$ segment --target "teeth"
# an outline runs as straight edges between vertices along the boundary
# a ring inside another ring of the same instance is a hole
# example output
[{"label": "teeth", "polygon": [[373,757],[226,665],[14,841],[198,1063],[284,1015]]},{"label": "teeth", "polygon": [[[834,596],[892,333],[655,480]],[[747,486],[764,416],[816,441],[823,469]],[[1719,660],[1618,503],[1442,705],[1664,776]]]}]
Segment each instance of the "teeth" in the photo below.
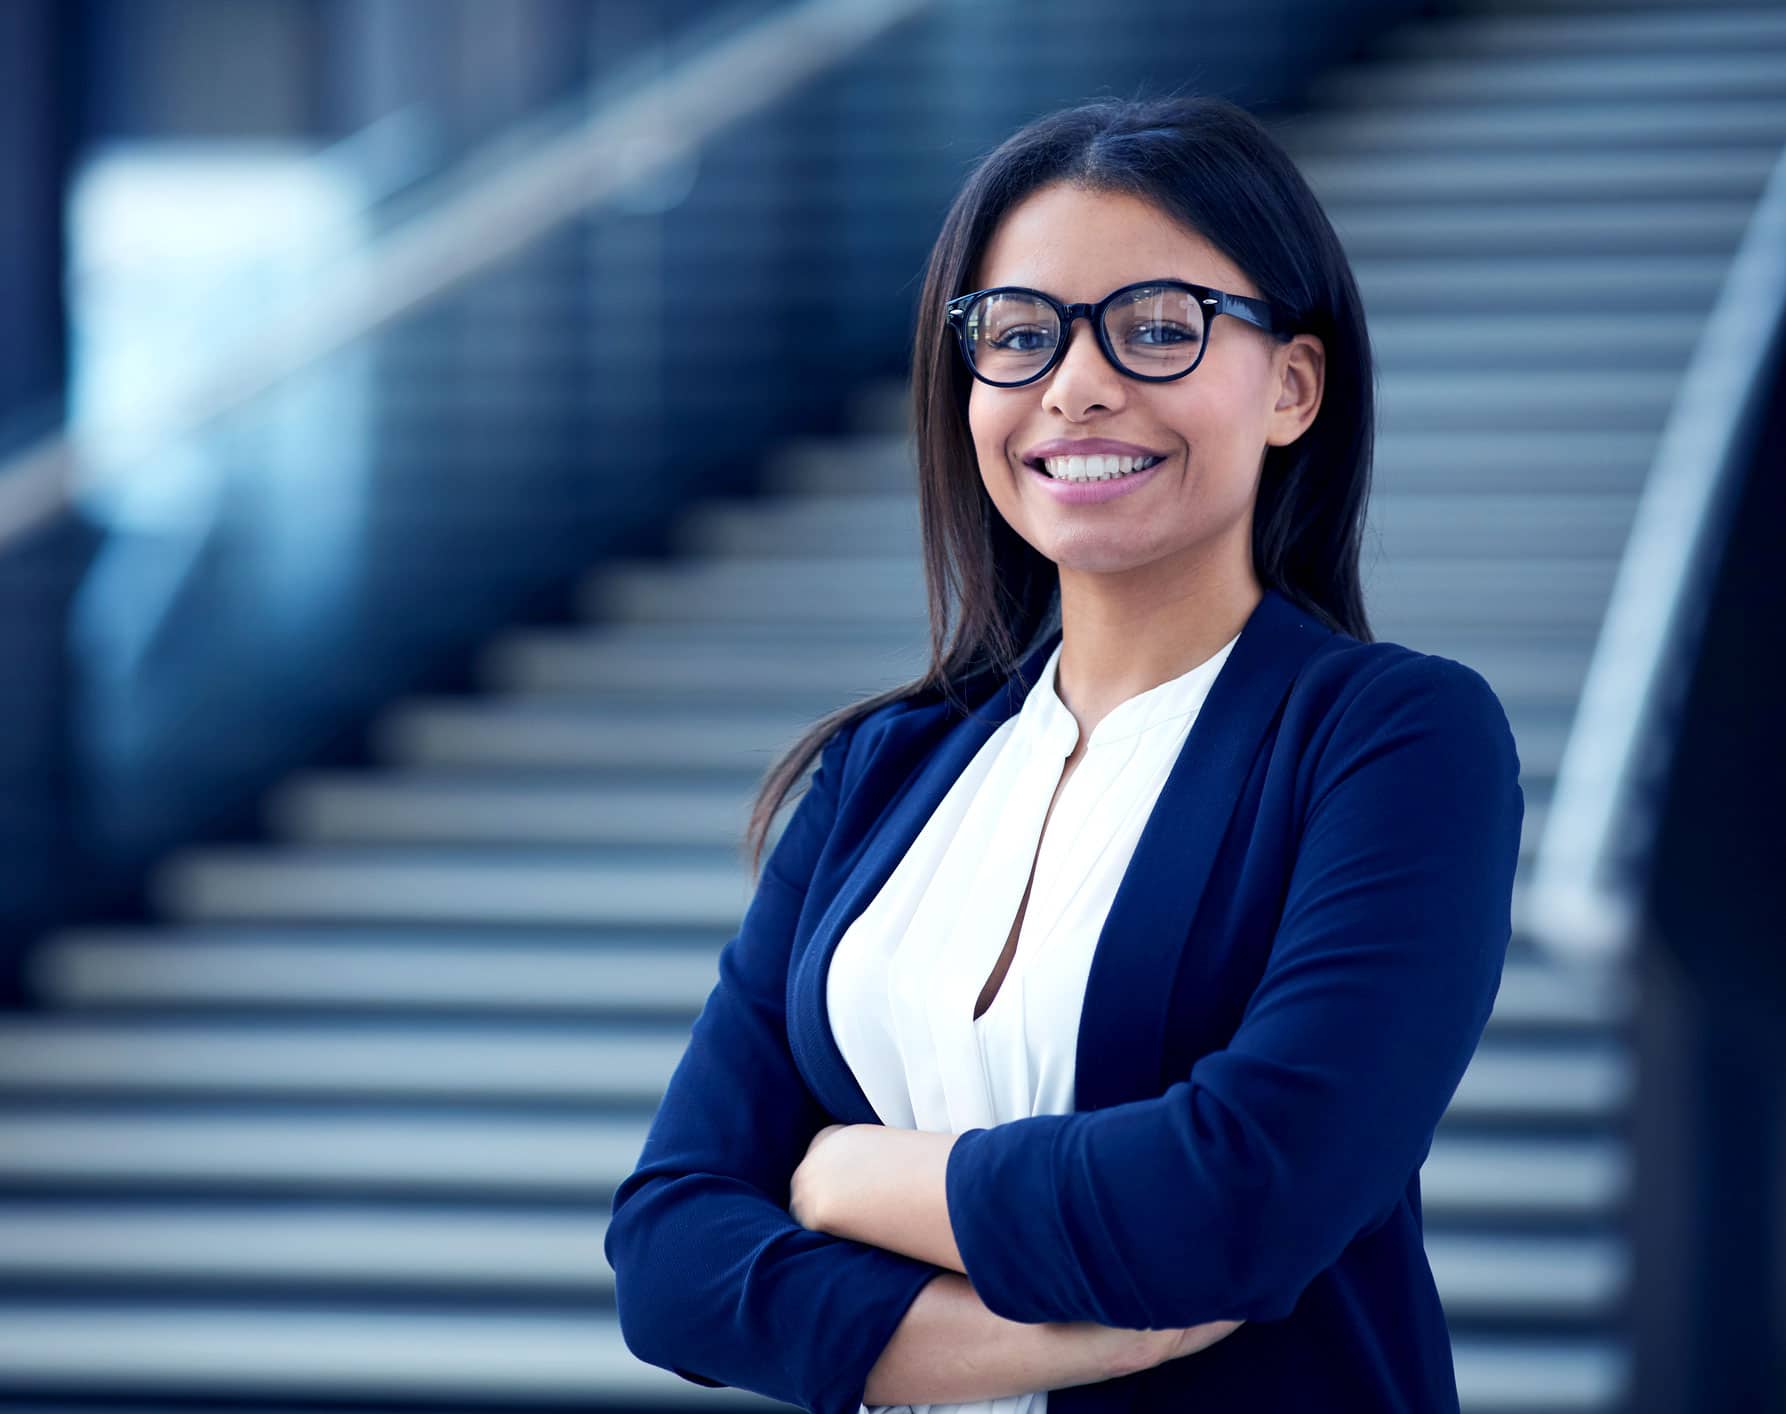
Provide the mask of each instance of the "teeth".
[{"label": "teeth", "polygon": [[1093,481],[1111,479],[1154,464],[1162,458],[1156,457],[1143,457],[1096,455],[1045,458],[1043,463],[1048,474],[1057,479]]}]

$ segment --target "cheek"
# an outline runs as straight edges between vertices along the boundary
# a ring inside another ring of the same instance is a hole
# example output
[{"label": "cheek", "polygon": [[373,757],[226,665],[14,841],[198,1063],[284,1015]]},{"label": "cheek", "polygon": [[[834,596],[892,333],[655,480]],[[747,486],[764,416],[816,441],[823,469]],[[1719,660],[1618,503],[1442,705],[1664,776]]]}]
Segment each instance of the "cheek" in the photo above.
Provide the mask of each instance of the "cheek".
[{"label": "cheek", "polygon": [[990,476],[1009,463],[1008,445],[1021,419],[1012,415],[1011,411],[1000,406],[997,399],[980,396],[981,385],[975,383],[975,393],[970,394],[968,410],[969,429],[982,475]]},{"label": "cheek", "polygon": [[976,381],[969,396],[968,407],[968,421],[976,446],[984,446],[992,432],[995,419],[995,408],[982,393],[982,386]]},{"label": "cheek", "polygon": [[1226,378],[1213,378],[1201,391],[1205,396],[1198,415],[1208,435],[1220,440],[1248,440],[1262,424],[1259,409],[1265,395],[1263,386],[1256,378],[1230,373]]}]

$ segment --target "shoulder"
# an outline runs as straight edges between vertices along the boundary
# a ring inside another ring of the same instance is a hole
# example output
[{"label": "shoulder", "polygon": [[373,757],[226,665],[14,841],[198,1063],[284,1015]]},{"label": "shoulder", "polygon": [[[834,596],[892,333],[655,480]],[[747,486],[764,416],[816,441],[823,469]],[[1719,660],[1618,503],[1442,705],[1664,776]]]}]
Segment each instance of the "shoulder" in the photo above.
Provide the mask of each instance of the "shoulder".
[{"label": "shoulder", "polygon": [[984,676],[967,681],[956,698],[947,699],[936,689],[925,689],[874,707],[835,730],[822,750],[830,760],[834,753],[836,775],[845,794],[870,774],[883,779],[903,780],[969,716],[992,709],[1000,684]]},{"label": "shoulder", "polygon": [[1365,642],[1337,633],[1310,658],[1293,686],[1285,720],[1311,751],[1321,753],[1339,743],[1352,747],[1407,735],[1435,733],[1458,741],[1498,747],[1517,760],[1510,723],[1500,700],[1485,676],[1469,664],[1441,655],[1423,652],[1392,641]]},{"label": "shoulder", "polygon": [[913,728],[920,719],[941,718],[936,706],[919,698],[907,698],[882,704],[843,724],[826,741],[821,752],[841,795],[846,795],[871,771],[886,767],[892,754],[903,755],[902,744],[910,740]]}]

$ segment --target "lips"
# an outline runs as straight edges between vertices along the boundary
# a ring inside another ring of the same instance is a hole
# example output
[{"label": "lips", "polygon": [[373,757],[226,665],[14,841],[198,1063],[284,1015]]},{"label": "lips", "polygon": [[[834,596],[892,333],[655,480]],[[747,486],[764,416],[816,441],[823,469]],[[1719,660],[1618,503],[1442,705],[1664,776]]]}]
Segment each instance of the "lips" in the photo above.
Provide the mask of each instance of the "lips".
[{"label": "lips", "polygon": [[1105,455],[1124,456],[1139,458],[1153,457],[1164,458],[1166,453],[1145,446],[1112,439],[1057,439],[1038,444],[1024,452],[1022,459],[1027,466],[1040,467],[1044,460],[1052,457]]},{"label": "lips", "polygon": [[1168,464],[1164,459],[1145,468],[1118,476],[1082,479],[1056,478],[1041,467],[1026,468],[1036,480],[1040,492],[1058,503],[1069,506],[1090,506],[1135,494],[1161,474],[1161,468]]}]

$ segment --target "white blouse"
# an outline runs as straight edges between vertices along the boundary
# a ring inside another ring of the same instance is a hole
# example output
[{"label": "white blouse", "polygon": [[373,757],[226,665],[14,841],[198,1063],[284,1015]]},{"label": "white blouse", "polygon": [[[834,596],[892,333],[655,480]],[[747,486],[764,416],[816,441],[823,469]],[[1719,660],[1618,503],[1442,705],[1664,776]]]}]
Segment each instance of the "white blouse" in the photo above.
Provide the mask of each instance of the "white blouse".
[{"label": "white blouse", "polygon": [[[1019,711],[999,726],[952,786],[885,884],[840,939],[827,972],[825,1001],[838,1048],[883,1124],[952,1134],[1035,1115],[1071,1112],[1079,1015],[1095,945],[1142,828],[1237,634],[1203,663],[1116,706],[1095,726],[1084,754],[1043,826],[1066,759],[1078,745],[1079,725],[1056,691],[1058,643]],[[1046,1390],[963,1404],[860,1406],[866,1414],[1046,1414]],[[973,1009],[1007,941],[1026,883],[1031,890],[1013,959],[989,1007],[977,1020]]]}]

